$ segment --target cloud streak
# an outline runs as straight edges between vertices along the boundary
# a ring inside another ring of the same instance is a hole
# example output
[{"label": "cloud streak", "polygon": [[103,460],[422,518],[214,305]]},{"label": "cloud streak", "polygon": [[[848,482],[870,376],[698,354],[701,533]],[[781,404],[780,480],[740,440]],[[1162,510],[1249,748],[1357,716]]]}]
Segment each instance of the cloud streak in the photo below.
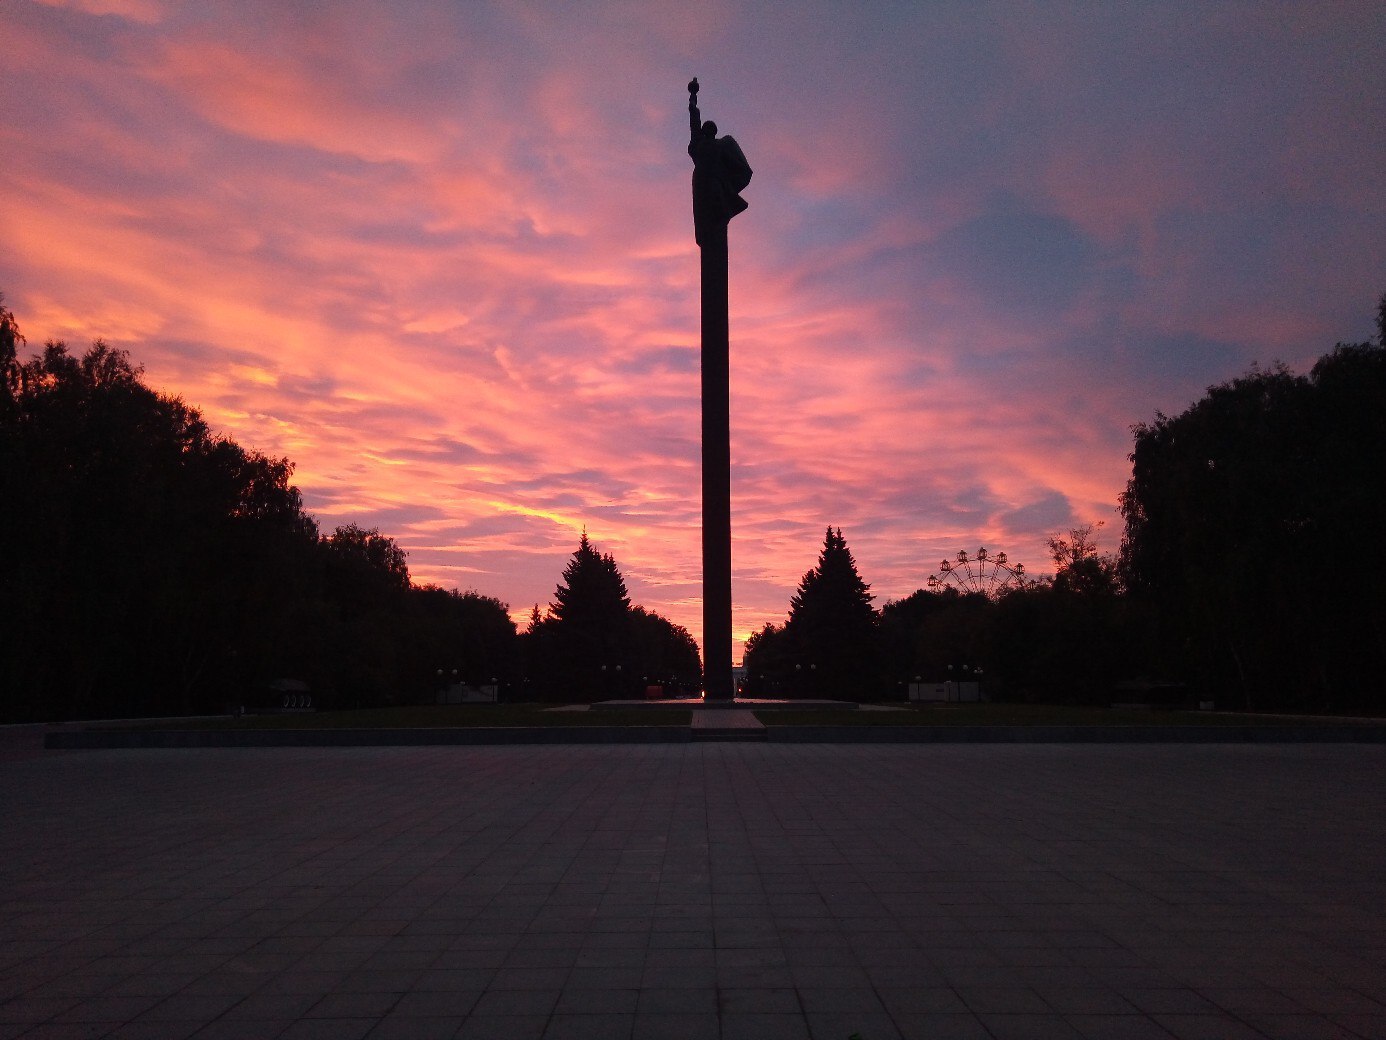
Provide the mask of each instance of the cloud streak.
[{"label": "cloud streak", "polygon": [[10,61],[0,74],[10,106],[0,130],[0,287],[32,338],[105,339],[131,351],[153,383],[202,407],[212,423],[248,445],[293,458],[307,503],[325,524],[374,524],[401,540],[415,578],[499,595],[520,614],[547,600],[582,527],[622,564],[635,599],[699,631],[698,271],[691,231],[683,82],[700,74],[707,113],[742,142],[757,173],[732,232],[734,575],[740,636],[779,616],[829,524],[840,525],[880,599],[908,595],[946,555],[985,544],[1042,571],[1044,538],[1074,523],[1110,519],[1127,471],[1128,425],[1189,404],[1205,386],[1277,357],[1302,366],[1337,341],[1366,338],[1383,268],[1386,215],[1376,176],[1386,155],[1386,104],[1371,50],[1386,28],[1380,5],[1116,8],[1039,12],[1018,4],[875,4],[849,15],[829,4],[599,2],[575,8],[490,4],[199,4],[160,0],[13,1],[0,7]]}]

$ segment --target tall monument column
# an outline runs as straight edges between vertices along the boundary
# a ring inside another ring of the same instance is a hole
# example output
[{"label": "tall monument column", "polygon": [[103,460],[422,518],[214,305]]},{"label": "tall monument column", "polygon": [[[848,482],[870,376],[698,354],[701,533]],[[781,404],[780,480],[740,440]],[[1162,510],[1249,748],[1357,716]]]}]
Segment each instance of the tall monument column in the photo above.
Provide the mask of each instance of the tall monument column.
[{"label": "tall monument column", "polygon": [[708,233],[701,244],[701,274],[702,518],[704,690],[707,700],[730,700],[734,698],[731,569],[728,272],[727,230],[725,226]]},{"label": "tall monument column", "polygon": [[715,122],[702,122],[697,103],[699,87],[696,78],[689,83],[690,142],[687,150],[694,163],[693,196],[695,235],[701,254],[702,532],[704,699],[729,703],[735,696],[732,662],[729,388],[728,222],[748,206],[740,196],[753,174],[739,146],[731,136],[718,137]]}]

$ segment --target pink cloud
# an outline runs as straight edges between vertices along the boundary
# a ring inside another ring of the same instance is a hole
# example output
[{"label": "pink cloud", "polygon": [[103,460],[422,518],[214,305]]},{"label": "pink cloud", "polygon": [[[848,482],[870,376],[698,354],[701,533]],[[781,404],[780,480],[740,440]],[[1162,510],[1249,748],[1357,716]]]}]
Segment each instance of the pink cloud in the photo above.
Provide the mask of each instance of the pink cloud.
[{"label": "pink cloud", "polygon": [[[519,614],[547,601],[583,526],[622,564],[636,599],[699,632],[698,266],[690,226],[683,82],[702,76],[706,114],[741,139],[756,170],[749,212],[732,225],[734,536],[738,635],[781,617],[829,522],[841,526],[880,599],[908,595],[946,555],[985,544],[1042,571],[1044,539],[1061,519],[1110,519],[1127,470],[1128,424],[1187,405],[1205,386],[1272,352],[1302,362],[1366,325],[1385,218],[1358,174],[1379,167],[1381,90],[1354,60],[1341,81],[1316,72],[1381,18],[1347,4],[1340,18],[1317,11],[1302,37],[1253,18],[1251,44],[1218,70],[1205,61],[1232,32],[1206,13],[1207,43],[1158,16],[1111,12],[1096,27],[923,9],[866,8],[851,19],[817,5],[597,4],[575,9],[479,5],[185,6],[90,0],[64,8],[0,5],[13,62],[0,75],[18,103],[0,134],[11,161],[0,171],[0,287],[33,340],[101,336],[132,351],[154,384],[185,397],[241,442],[294,459],[307,502],[325,523],[377,524],[406,546],[415,578],[497,594]],[[1162,91],[1185,82],[1200,105],[1164,104]],[[1364,99],[1361,119],[1343,114],[1347,90]]]}]

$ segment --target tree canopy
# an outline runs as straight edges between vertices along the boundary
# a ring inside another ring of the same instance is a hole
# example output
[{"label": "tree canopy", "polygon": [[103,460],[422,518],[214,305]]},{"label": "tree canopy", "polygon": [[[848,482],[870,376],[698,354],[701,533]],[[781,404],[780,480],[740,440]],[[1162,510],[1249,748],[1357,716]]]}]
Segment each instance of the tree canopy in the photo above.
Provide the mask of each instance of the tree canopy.
[{"label": "tree canopy", "polygon": [[0,719],[13,720],[218,711],[251,700],[277,678],[306,679],[320,704],[362,706],[433,696],[439,667],[489,679],[513,673],[515,632],[504,603],[485,597],[411,585],[404,550],[389,536],[348,523],[323,539],[291,481],[292,462],[259,453],[213,433],[196,408],[149,388],[127,354],[98,341],[80,357],[55,341],[26,361],[18,356],[25,340],[12,313],[0,306],[0,542],[7,547],[0,590]]},{"label": "tree canopy", "polygon": [[805,573],[791,599],[788,618],[782,630],[769,625],[751,638],[743,660],[748,672],[783,675],[779,685],[793,684],[795,695],[849,698],[866,696],[876,685],[876,616],[869,587],[861,577],[841,529],[827,528],[816,566]]},{"label": "tree canopy", "polygon": [[562,574],[551,609],[552,616],[559,623],[594,632],[614,624],[619,625],[630,609],[631,604],[624,580],[612,555],[598,553],[592,546],[584,529],[578,546]]},{"label": "tree canopy", "polygon": [[688,631],[653,612],[631,604],[625,581],[612,554],[598,552],[584,530],[555,590],[554,600],[544,616],[535,605],[524,638],[527,680],[535,694],[546,698],[574,700],[641,696],[644,685],[656,685],[692,694],[700,688],[700,662],[696,643]]},{"label": "tree canopy", "polygon": [[692,694],[701,687],[697,645],[686,629],[633,604],[615,559],[594,549],[585,532],[563,572],[547,616],[535,609],[522,641],[503,602],[481,594],[413,584],[404,547],[380,530],[346,522],[322,537],[292,483],[293,463],[256,452],[212,431],[196,408],[149,388],[127,354],[98,341],[80,357],[55,341],[27,360],[18,355],[26,342],[12,313],[0,305],[0,538],[9,549],[0,582],[0,718],[7,720],[211,712],[249,701],[279,678],[305,681],[321,706],[363,707],[432,699],[450,682],[501,686],[509,697],[544,696],[567,699],[639,695],[643,683]]},{"label": "tree canopy", "polygon": [[[345,522],[323,537],[291,481],[293,465],[214,433],[195,407],[149,388],[127,354],[98,340],[81,356],[54,341],[29,358],[15,316],[0,305],[0,543],[8,547],[0,587],[0,716],[7,721],[220,710],[280,677],[304,678],[325,705],[366,706],[433,698],[442,682],[498,683],[517,696],[571,700],[638,695],[644,683],[690,693],[701,686],[697,647],[687,630],[633,603],[617,562],[582,534],[545,613],[537,605],[521,638],[504,603],[481,594],[413,584],[404,547],[378,529]],[[783,625],[766,624],[748,640],[745,657],[750,693],[856,698],[899,695],[909,680],[940,681],[954,668],[985,669],[989,693],[1020,699],[1106,702],[1117,680],[1142,673],[1184,682],[1200,696],[1226,703],[1231,690],[1244,707],[1355,710],[1380,707],[1379,676],[1386,653],[1386,604],[1361,564],[1386,532],[1386,301],[1376,312],[1380,342],[1340,344],[1301,377],[1279,364],[1212,387],[1184,413],[1135,426],[1131,477],[1119,502],[1125,528],[1118,558],[1099,552],[1093,524],[1048,539],[1055,575],[988,595],[924,588],[877,611],[840,527],[827,527],[817,561],[795,588]]]},{"label": "tree canopy", "polygon": [[[19,337],[6,334],[4,404],[0,412],[0,539],[11,548],[10,562],[0,573],[0,601],[11,607],[5,637],[18,652],[3,655],[12,715],[31,715],[40,708],[69,716],[101,711],[110,690],[146,710],[185,711],[201,704],[201,692],[230,680],[240,648],[261,633],[277,612],[272,590],[293,576],[294,561],[313,549],[317,531],[290,482],[290,462],[265,456],[212,434],[196,409],[146,388],[127,355],[98,341],[80,358],[53,341],[36,357],[21,363],[12,354]],[[263,611],[247,609],[249,600],[268,599]]]},{"label": "tree canopy", "polygon": [[1378,590],[1349,560],[1371,551],[1386,533],[1386,497],[1380,488],[1386,453],[1386,346],[1363,343],[1338,346],[1302,377],[1279,365],[1215,386],[1184,413],[1136,426],[1131,478],[1120,501],[1125,527],[1119,576],[1132,595],[1152,608],[1162,666],[1209,689],[1236,689],[1247,707],[1276,705],[1334,709],[1363,704],[1379,683],[1381,662],[1386,659],[1386,617]]}]

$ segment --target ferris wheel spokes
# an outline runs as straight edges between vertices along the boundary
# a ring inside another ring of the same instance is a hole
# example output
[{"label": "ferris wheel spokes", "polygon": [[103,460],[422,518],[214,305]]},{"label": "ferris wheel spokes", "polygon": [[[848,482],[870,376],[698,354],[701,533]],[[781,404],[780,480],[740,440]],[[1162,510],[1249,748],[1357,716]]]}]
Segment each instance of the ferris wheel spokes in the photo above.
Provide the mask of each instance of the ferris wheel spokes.
[{"label": "ferris wheel spokes", "polygon": [[1010,589],[1024,586],[1026,578],[1023,564],[1010,565],[1006,552],[992,554],[983,546],[973,557],[961,549],[952,561],[946,559],[940,562],[939,574],[930,574],[928,581],[929,590],[940,592],[952,587],[965,594],[979,593],[993,599]]}]

